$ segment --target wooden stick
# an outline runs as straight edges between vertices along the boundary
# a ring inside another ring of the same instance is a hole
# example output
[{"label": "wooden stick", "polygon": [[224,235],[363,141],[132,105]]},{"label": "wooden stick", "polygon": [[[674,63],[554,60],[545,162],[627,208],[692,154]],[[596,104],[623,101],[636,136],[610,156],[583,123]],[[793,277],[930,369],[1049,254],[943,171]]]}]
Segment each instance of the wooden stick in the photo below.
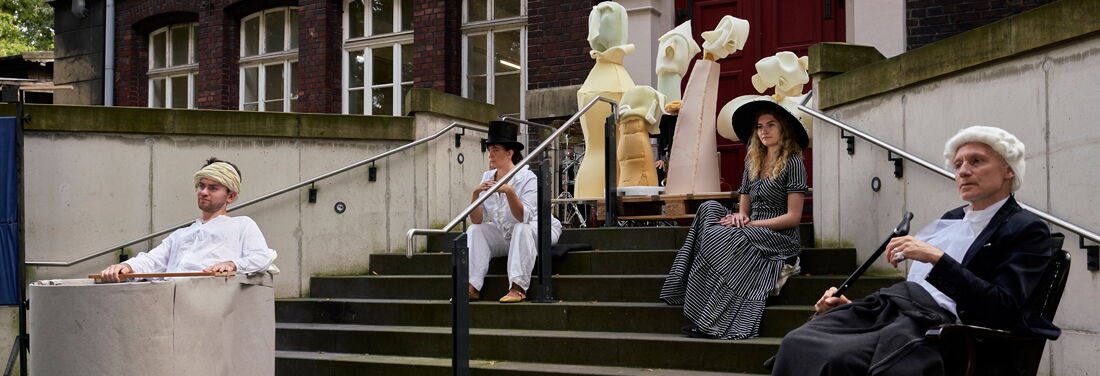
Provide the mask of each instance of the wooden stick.
[{"label": "wooden stick", "polygon": [[[197,277],[204,276],[227,277],[233,276],[236,274],[234,270],[229,272],[193,272],[171,273],[156,273],[134,274],[135,273],[127,274],[120,274],[118,279],[158,278],[177,277]],[[102,279],[101,275],[95,274],[92,275],[88,275],[88,278],[97,279]]]}]

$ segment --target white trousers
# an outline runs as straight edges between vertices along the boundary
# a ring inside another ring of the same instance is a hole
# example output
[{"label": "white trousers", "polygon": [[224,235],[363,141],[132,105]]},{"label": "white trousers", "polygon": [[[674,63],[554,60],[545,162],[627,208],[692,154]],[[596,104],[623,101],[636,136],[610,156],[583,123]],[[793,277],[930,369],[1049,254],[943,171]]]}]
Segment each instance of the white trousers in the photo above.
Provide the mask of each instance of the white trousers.
[{"label": "white trousers", "polygon": [[[509,281],[526,290],[530,287],[531,274],[537,257],[537,222],[532,222],[528,224],[517,223],[512,227],[510,240],[505,239],[505,233],[497,226],[491,223],[475,224],[467,228],[467,233],[469,252],[469,281],[475,289],[481,291],[489,266],[490,258],[508,255],[507,269]],[[562,230],[551,225],[551,244],[556,244]]]}]

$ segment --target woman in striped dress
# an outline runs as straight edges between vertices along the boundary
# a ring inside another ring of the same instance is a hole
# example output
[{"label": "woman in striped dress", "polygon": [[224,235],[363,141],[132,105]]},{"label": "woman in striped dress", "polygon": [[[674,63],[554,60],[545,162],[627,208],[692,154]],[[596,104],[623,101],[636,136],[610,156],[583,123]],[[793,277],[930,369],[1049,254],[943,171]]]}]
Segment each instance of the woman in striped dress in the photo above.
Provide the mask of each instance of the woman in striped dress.
[{"label": "woman in striped dress", "polygon": [[685,316],[693,323],[683,329],[691,337],[727,339],[756,338],[768,293],[775,287],[786,259],[800,253],[799,225],[807,183],[801,151],[808,146],[808,134],[796,117],[768,98],[745,103],[733,115],[733,127],[739,139],[749,140],[745,171],[740,189],[739,210],[734,214],[714,200],[700,206],[683,247],[677,254],[660,294],[660,299],[671,305],[683,305]]}]

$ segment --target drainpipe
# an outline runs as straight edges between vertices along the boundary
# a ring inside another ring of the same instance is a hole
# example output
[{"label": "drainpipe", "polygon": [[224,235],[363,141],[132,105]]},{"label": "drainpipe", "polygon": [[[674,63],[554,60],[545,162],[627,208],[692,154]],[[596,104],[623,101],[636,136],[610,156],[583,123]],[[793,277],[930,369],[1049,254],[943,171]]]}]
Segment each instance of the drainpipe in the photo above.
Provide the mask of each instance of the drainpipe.
[{"label": "drainpipe", "polygon": [[105,32],[104,36],[105,40],[104,63],[104,106],[114,106],[114,84],[115,68],[114,64],[115,48],[115,0],[106,0],[105,19]]}]

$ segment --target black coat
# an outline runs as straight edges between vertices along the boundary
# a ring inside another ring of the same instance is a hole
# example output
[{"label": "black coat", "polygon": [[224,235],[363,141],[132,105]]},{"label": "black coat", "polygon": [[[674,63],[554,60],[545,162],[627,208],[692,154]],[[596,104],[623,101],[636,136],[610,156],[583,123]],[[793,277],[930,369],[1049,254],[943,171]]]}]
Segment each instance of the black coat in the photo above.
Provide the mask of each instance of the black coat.
[{"label": "black coat", "polygon": [[[1036,216],[1020,207],[1013,197],[1009,197],[972,244],[961,263],[945,254],[929,273],[926,280],[957,303],[956,311],[962,323],[1033,334],[1053,339],[1059,338],[1060,330],[1049,321],[1036,314],[1022,312],[1030,293],[1034,291],[1049,263],[1053,252],[1048,226]],[[965,215],[961,206],[945,214],[942,219],[961,219]]]}]

